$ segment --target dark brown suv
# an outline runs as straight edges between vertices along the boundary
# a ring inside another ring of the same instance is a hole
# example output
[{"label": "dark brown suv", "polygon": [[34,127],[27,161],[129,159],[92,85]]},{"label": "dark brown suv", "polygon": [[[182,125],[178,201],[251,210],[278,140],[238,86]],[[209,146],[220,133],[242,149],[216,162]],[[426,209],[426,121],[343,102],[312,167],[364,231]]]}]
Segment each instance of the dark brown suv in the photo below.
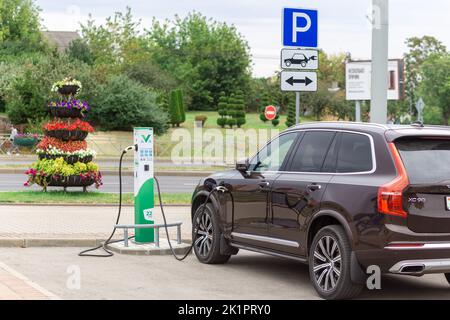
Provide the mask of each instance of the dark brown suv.
[{"label": "dark brown suv", "polygon": [[[328,299],[352,298],[360,292],[367,278],[366,269],[373,265],[379,266],[381,272],[419,276],[430,273],[443,273],[450,281],[450,131],[448,127],[424,127],[420,125],[402,126],[337,122],[300,125],[289,129],[270,142],[254,158],[237,163],[236,169],[215,174],[201,181],[193,196],[192,215],[198,226],[193,232],[195,254],[202,263],[225,263],[239,248],[298,260],[308,263],[312,282],[319,295]],[[211,190],[214,191],[204,211],[203,204]]]}]

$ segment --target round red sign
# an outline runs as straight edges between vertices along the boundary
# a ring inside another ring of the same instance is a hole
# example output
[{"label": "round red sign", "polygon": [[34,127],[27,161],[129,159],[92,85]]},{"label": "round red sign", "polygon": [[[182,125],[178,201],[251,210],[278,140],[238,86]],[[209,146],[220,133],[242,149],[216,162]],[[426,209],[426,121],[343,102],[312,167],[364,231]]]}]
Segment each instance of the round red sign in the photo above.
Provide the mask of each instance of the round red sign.
[{"label": "round red sign", "polygon": [[267,106],[265,109],[265,115],[266,119],[270,121],[275,119],[277,115],[277,111],[275,107],[273,106]]}]

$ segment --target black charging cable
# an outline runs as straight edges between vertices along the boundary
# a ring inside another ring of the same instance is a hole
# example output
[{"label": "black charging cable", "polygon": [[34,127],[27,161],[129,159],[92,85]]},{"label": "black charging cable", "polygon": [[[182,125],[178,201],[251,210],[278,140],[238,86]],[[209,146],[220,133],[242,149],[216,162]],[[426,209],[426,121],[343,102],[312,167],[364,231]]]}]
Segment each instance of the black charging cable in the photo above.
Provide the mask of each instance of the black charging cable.
[{"label": "black charging cable", "polygon": [[[84,257],[111,257],[115,254],[106,248],[107,245],[113,243],[119,242],[124,240],[119,240],[111,241],[115,234],[117,228],[115,227],[107,240],[100,245],[96,247],[82,251],[77,255]],[[120,158],[119,165],[119,201],[118,212],[116,220],[116,225],[119,223],[121,215],[122,205],[122,164],[124,155],[130,150],[134,149],[134,146],[126,149],[122,151]],[[89,253],[100,249],[103,249],[105,252],[105,254],[95,254]],[[128,239],[134,238],[133,236]]]},{"label": "black charging cable", "polygon": [[[111,257],[115,254],[106,248],[108,244],[120,242],[124,240],[118,240],[112,241],[113,238],[117,229],[115,226],[108,239],[98,246],[93,248],[82,251],[78,255],[82,257]],[[192,251],[195,244],[195,239],[192,240],[192,243],[185,255],[181,257],[178,256],[172,246],[167,225],[167,219],[166,219],[159,181],[157,177],[153,177],[157,187],[159,204],[164,222],[164,226],[168,244],[172,254],[176,260],[181,261],[186,259]],[[136,147],[132,146],[122,151],[119,163],[119,201],[118,212],[115,225],[118,225],[120,220],[122,207],[122,166],[123,158],[126,153]],[[207,204],[209,203],[210,199],[214,192],[229,192],[224,186],[219,186],[212,189],[209,193],[203,204],[200,216],[201,218],[205,213]],[[198,221],[192,221],[193,235],[196,234],[200,222],[199,218]],[[89,253],[103,248],[106,254],[97,254]],[[233,217],[234,215],[234,199],[232,199],[233,205]],[[134,239],[133,235],[127,239]],[[231,193],[228,194],[232,197]]]}]

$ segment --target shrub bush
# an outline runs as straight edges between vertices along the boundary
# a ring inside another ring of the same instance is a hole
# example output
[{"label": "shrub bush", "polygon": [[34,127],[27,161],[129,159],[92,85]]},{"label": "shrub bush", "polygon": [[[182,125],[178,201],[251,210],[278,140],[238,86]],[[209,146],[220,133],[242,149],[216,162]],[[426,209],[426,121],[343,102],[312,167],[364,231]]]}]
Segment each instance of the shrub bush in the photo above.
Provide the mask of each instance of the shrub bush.
[{"label": "shrub bush", "polygon": [[195,116],[195,122],[201,122],[202,124],[202,126],[204,126],[208,118],[207,116],[203,115],[199,115]]},{"label": "shrub bush", "polygon": [[130,130],[136,126],[144,126],[153,127],[156,133],[160,134],[166,131],[168,127],[168,115],[157,103],[157,94],[150,91],[140,84],[123,75],[109,77],[106,82],[99,86],[97,96],[93,98],[94,102],[90,116],[93,122],[99,125],[105,130]]}]

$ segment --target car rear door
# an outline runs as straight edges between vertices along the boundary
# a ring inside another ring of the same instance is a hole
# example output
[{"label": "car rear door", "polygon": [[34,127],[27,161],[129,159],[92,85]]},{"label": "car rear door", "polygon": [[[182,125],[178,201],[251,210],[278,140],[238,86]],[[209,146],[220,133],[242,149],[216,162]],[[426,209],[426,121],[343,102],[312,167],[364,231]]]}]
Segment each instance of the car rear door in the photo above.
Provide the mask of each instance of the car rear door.
[{"label": "car rear door", "polygon": [[403,193],[404,197],[404,205],[407,212],[407,220],[408,228],[413,231],[419,233],[450,233],[450,138],[415,137],[398,139],[394,142],[396,146],[406,170],[410,185]]},{"label": "car rear door", "polygon": [[286,172],[282,172],[273,184],[271,195],[272,218],[269,227],[269,233],[272,238],[281,240],[271,248],[290,254],[306,255],[306,220],[320,209],[320,203],[327,185],[333,175],[339,141],[337,132],[331,131],[307,131],[293,150]]}]

